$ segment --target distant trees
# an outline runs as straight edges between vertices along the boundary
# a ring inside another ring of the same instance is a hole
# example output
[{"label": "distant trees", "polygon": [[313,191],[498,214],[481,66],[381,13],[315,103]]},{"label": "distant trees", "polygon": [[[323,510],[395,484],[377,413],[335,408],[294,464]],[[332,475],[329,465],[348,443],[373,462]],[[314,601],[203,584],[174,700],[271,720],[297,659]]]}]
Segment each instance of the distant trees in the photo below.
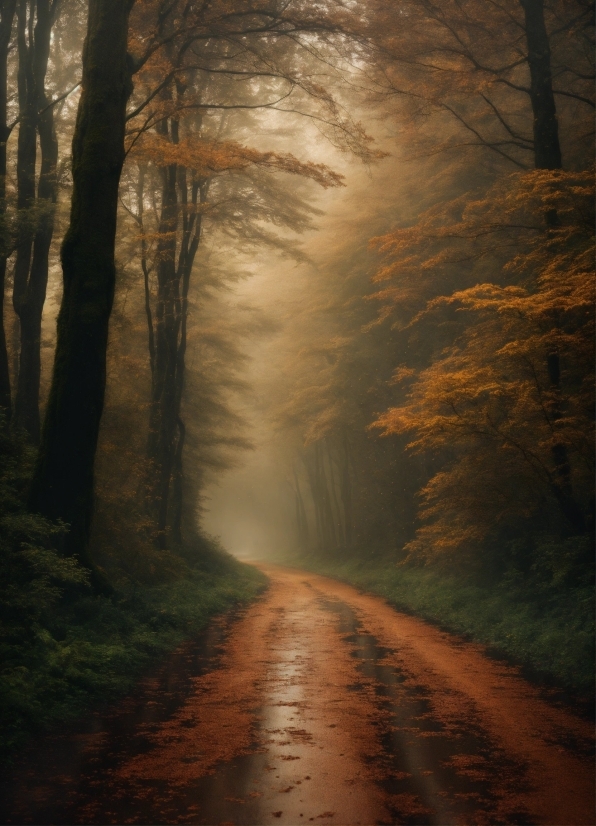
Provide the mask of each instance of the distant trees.
[{"label": "distant trees", "polygon": [[[412,537],[413,499],[419,480],[418,460],[402,459],[403,439],[380,440],[368,427],[378,411],[390,403],[395,391],[389,384],[400,349],[399,334],[374,323],[378,312],[374,302],[362,299],[371,294],[370,271],[377,259],[367,248],[369,234],[386,221],[386,214],[401,215],[407,183],[402,176],[396,183],[395,189],[384,186],[382,192],[367,180],[357,195],[345,193],[353,213],[326,231],[324,242],[313,237],[311,252],[318,265],[298,275],[303,288],[297,295],[295,286],[284,325],[287,329],[276,369],[280,376],[268,390],[273,404],[272,416],[294,501],[295,521],[294,542],[318,553],[346,551],[368,553],[386,548],[395,551]],[[399,165],[393,160],[386,160],[383,181],[392,180]]]},{"label": "distant trees", "polygon": [[[591,3],[500,0],[496,3],[377,2],[371,3],[366,25],[377,105],[397,125],[400,151],[420,185],[409,189],[406,201],[385,214],[365,211],[361,221],[394,226],[373,239],[368,256],[359,253],[360,278],[355,277],[355,256],[337,257],[325,273],[336,289],[315,296],[288,370],[294,377],[292,392],[276,414],[287,432],[300,432],[310,469],[295,487],[298,542],[311,548],[349,547],[338,531],[325,536],[319,526],[340,492],[330,467],[315,459],[346,436],[349,446],[356,551],[362,554],[380,544],[403,550],[413,558],[465,559],[481,566],[506,557],[505,547],[515,540],[537,543],[541,533],[559,538],[593,531],[593,482],[588,446],[593,434],[592,361],[591,355],[593,283],[590,177],[593,94]],[[313,493],[305,531],[300,499],[305,482]],[[376,322],[373,316],[371,298],[381,306]],[[380,430],[385,436],[379,449],[373,435]],[[373,292],[366,283],[366,269],[373,274]],[[315,333],[313,318],[322,320]]]},{"label": "distant trees", "polygon": [[[226,4],[186,4],[181,27],[178,4],[163,6],[162,13],[142,4],[135,9],[131,26],[147,57],[138,74],[129,127],[130,156],[138,163],[136,195],[128,207],[141,230],[141,261],[144,272],[149,351],[152,381],[148,446],[147,504],[161,549],[182,542],[183,455],[187,429],[181,413],[184,390],[189,298],[193,268],[206,220],[212,222],[217,212],[227,231],[249,240],[270,241],[259,224],[265,222],[300,230],[300,210],[274,209],[267,202],[272,186],[264,182],[272,174],[291,174],[310,179],[325,187],[339,184],[339,177],[321,165],[301,161],[288,154],[247,147],[233,139],[233,128],[226,127],[225,112],[274,108],[282,101],[295,101],[305,117],[318,117],[339,134],[338,140],[365,155],[370,153],[364,134],[335,104],[331,92],[306,80],[303,62],[317,54],[319,31],[331,37],[334,23],[324,7],[318,16],[282,3],[269,5],[265,11],[259,3],[250,3],[240,11]],[[223,215],[216,205],[224,191],[235,207]],[[149,203],[160,213],[148,234]],[[306,49],[302,39],[308,37],[310,53]],[[247,180],[249,169],[257,173]],[[155,171],[160,181],[156,191]]]}]

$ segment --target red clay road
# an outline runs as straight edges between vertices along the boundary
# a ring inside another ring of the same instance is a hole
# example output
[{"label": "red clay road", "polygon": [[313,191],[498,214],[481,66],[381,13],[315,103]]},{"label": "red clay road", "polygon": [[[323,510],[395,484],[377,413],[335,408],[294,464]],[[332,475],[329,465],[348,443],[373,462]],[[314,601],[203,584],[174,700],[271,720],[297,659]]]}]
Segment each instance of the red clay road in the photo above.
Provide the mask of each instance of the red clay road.
[{"label": "red clay road", "polygon": [[[43,781],[32,767],[15,777],[13,810],[6,822],[260,824],[554,824],[595,824],[593,726],[569,710],[548,701],[512,667],[485,656],[482,648],[441,631],[347,585],[295,569],[263,565],[272,582],[268,591],[229,627],[217,663],[189,682],[189,691],[172,712],[150,715],[118,749],[102,729],[79,740],[76,771],[44,753],[48,770]],[[158,686],[140,688],[137,700],[147,709],[160,703]],[[74,748],[71,734],[61,744],[62,753]]]}]

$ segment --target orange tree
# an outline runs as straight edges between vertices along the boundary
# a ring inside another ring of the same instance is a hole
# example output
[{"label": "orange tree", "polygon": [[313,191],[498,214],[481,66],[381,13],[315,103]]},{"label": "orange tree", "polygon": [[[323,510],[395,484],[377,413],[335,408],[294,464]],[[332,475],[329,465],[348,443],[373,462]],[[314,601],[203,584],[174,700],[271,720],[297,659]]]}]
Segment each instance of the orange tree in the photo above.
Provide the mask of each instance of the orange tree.
[{"label": "orange tree", "polygon": [[[481,238],[482,252],[493,255],[497,237],[502,247],[513,246],[504,270],[516,283],[482,283],[431,301],[412,323],[445,320],[454,310],[461,320],[458,333],[424,370],[403,366],[394,377],[407,386],[405,402],[386,411],[374,424],[386,434],[410,434],[409,449],[440,456],[440,468],[421,491],[423,523],[408,550],[422,555],[476,553],[488,538],[511,537],[528,527],[551,534],[578,535],[593,531],[593,390],[594,278],[592,258],[593,185],[591,173],[536,172],[513,176],[468,207],[461,222],[441,225],[439,233],[446,258],[458,242]],[[412,237],[405,232],[405,240],[396,243],[396,270],[403,259],[407,270],[426,258],[422,247],[407,242]],[[558,218],[555,228],[543,219],[555,210]]]}]

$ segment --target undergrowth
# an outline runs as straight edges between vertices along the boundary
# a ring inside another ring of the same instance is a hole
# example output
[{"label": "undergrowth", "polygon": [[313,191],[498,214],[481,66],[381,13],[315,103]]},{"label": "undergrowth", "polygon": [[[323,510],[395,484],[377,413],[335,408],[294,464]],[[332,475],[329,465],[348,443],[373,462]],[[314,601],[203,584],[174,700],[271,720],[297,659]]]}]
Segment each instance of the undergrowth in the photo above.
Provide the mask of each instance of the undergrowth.
[{"label": "undergrowth", "polygon": [[96,596],[88,585],[88,573],[75,560],[64,558],[56,549],[63,528],[25,510],[23,500],[33,455],[26,446],[7,437],[0,427],[0,762],[6,763],[29,737],[76,717],[94,704],[108,701],[127,691],[151,661],[201,630],[213,616],[252,599],[266,586],[266,577],[255,568],[241,564],[221,550],[214,541],[200,537],[200,545],[179,564],[180,574],[156,586],[123,579],[109,596]]}]

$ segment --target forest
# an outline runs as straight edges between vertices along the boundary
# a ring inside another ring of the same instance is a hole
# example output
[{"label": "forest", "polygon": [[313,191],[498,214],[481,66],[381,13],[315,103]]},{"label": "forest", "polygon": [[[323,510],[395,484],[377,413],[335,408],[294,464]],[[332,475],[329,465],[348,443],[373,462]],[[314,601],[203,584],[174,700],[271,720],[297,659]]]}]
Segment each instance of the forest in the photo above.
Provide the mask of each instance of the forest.
[{"label": "forest", "polygon": [[479,642],[579,703],[594,700],[594,5],[589,0],[4,0],[0,4],[0,535],[0,743],[4,762],[35,737],[130,689],[144,669],[205,627],[210,617],[255,600],[267,588],[267,576],[244,560],[263,559],[335,577],[384,598],[398,609]]}]

